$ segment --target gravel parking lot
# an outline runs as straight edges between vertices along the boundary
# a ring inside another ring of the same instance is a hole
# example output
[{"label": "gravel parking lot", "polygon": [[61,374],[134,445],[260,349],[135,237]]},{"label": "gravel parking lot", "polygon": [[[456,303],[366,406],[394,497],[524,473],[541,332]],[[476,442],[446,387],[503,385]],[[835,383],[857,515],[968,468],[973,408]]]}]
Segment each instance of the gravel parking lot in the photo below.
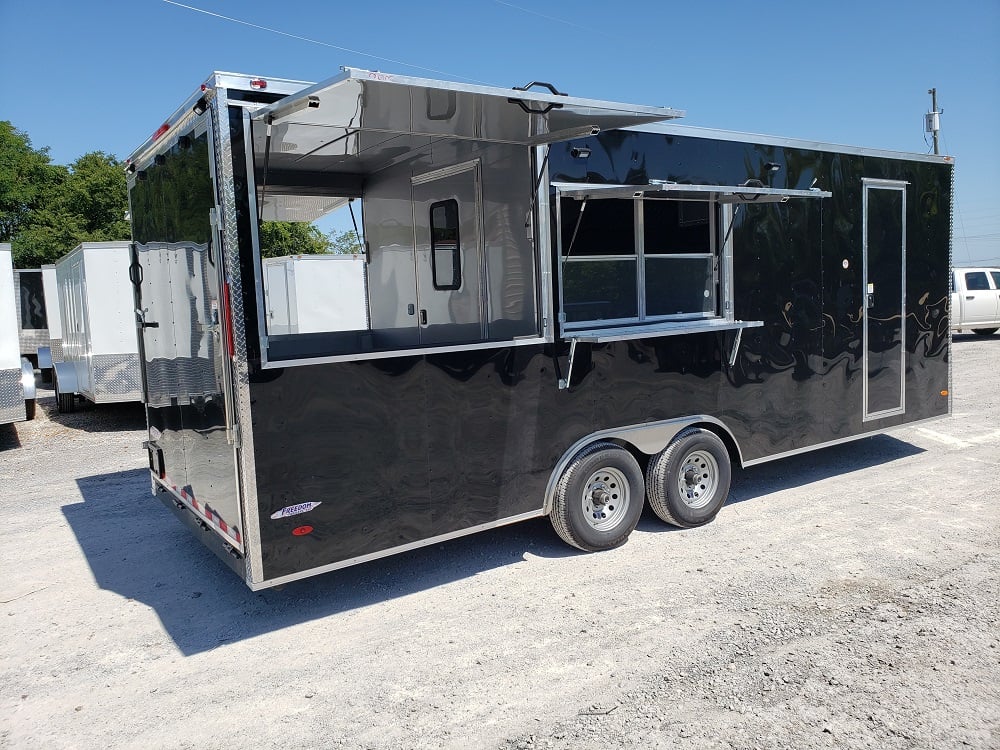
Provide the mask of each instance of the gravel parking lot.
[{"label": "gravel parking lot", "polygon": [[44,391],[36,421],[0,428],[0,601],[3,609],[0,678],[0,747],[219,748],[238,746],[314,748],[998,748],[1000,738],[1000,337],[955,336],[953,417],[737,472],[729,504],[714,523],[698,530],[672,531],[647,512],[627,546],[597,555],[579,554],[561,543],[545,520],[520,524],[263,592],[252,593],[150,495],[141,405],[92,408],[58,415],[50,391]]}]

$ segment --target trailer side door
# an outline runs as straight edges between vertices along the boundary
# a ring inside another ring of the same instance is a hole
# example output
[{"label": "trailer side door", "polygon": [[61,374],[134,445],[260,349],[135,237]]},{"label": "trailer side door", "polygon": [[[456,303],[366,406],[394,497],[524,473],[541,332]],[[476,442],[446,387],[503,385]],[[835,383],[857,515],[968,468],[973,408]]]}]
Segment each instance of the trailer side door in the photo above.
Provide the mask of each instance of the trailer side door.
[{"label": "trailer side door", "polygon": [[440,344],[478,341],[486,338],[484,325],[481,214],[482,207],[479,160],[412,178],[412,198],[419,337],[421,344]]},{"label": "trailer side door", "polygon": [[863,307],[864,371],[864,421],[902,413],[905,409],[905,295],[906,255],[905,251],[906,183],[897,181],[865,179],[863,189],[863,257],[865,293]]}]

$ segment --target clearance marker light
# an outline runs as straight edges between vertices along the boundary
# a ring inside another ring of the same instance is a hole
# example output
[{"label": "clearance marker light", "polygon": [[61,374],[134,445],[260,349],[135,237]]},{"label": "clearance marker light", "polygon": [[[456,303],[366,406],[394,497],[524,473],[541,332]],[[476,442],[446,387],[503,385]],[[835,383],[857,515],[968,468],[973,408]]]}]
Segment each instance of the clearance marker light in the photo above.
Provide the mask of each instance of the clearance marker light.
[{"label": "clearance marker light", "polygon": [[169,130],[169,123],[163,123],[155,132],[152,138],[154,141],[159,138]]},{"label": "clearance marker light", "polygon": [[945,397],[949,395],[949,391],[947,390],[943,390],[939,392],[942,397]]},{"label": "clearance marker light", "polygon": [[302,536],[310,534],[314,529],[314,527],[307,525],[296,527],[296,528],[292,530],[292,534],[296,536]]},{"label": "clearance marker light", "polygon": [[255,89],[262,90],[267,88],[267,84],[266,80],[262,79],[251,79],[249,83],[251,88]]}]

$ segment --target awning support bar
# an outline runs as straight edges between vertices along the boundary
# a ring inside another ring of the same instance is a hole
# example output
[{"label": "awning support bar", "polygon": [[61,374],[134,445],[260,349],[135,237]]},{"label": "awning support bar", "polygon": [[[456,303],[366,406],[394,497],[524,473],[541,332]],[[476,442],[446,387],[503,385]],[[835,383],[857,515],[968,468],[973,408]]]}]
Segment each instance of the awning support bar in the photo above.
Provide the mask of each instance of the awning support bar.
[{"label": "awning support bar", "polygon": [[567,365],[567,375],[565,379],[559,379],[558,386],[560,390],[565,390],[569,388],[571,383],[573,366],[575,357],[575,351],[578,341],[575,337],[570,340],[570,350]]}]

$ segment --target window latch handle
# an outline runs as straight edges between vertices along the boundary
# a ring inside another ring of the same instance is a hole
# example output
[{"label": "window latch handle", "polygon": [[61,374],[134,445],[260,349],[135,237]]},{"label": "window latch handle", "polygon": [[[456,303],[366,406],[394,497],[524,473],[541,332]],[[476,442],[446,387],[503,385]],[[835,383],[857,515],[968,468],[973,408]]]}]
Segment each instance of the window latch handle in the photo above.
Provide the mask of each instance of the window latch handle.
[{"label": "window latch handle", "polygon": [[424,326],[427,325],[427,313],[426,309],[421,309],[419,319],[420,317],[420,325]]}]

